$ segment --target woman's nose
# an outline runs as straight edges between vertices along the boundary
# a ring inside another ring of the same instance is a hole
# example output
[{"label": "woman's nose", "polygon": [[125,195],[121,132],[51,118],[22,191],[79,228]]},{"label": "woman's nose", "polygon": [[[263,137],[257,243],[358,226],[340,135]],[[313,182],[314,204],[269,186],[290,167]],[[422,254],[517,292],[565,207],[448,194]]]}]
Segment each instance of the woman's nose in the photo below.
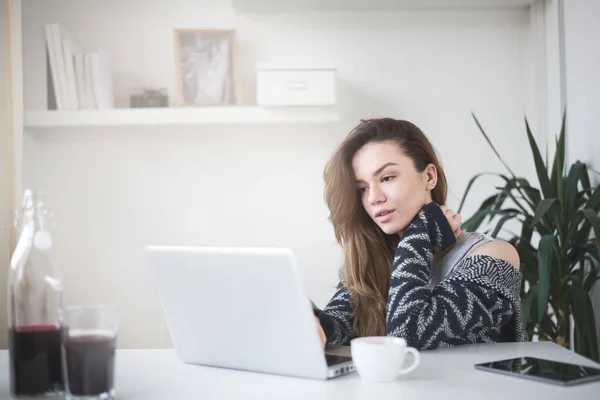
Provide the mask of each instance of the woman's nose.
[{"label": "woman's nose", "polygon": [[374,205],[382,203],[385,199],[385,197],[382,192],[376,185],[371,187],[369,191],[369,195],[368,200],[371,205]]}]

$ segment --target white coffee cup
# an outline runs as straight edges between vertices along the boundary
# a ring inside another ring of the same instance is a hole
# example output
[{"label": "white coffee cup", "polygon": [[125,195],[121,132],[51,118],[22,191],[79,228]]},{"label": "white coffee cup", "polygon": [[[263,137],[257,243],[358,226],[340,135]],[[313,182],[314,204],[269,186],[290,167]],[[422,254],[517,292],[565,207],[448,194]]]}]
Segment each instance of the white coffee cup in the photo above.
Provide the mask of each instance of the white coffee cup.
[{"label": "white coffee cup", "polygon": [[[379,336],[355,338],[351,342],[351,351],[353,362],[361,378],[371,382],[386,382],[395,380],[401,375],[407,374],[415,370],[420,361],[420,354],[415,348],[407,347],[407,342],[402,338]],[[415,358],[409,367],[402,369],[404,362],[406,353],[412,353]]]}]

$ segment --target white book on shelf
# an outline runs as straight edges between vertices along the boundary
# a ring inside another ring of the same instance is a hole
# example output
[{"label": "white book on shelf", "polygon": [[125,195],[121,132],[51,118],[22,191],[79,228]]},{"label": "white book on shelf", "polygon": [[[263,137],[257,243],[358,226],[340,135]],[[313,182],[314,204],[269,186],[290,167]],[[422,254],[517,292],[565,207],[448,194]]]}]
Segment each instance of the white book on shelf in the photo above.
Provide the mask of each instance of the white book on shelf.
[{"label": "white book on shelf", "polygon": [[63,55],[67,80],[69,103],[70,108],[75,109],[80,109],[78,98],[76,79],[74,69],[74,55],[80,52],[79,45],[71,33],[59,24],[59,32],[61,39]]},{"label": "white book on shelf", "polygon": [[86,100],[87,96],[86,89],[85,68],[84,59],[86,55],[82,53],[78,53],[74,55],[74,64],[76,83],[78,97],[78,101],[80,109],[89,109],[88,101]]},{"label": "white book on shelf", "polygon": [[106,108],[103,99],[104,95],[103,94],[102,75],[100,58],[99,53],[95,52],[90,54],[91,65],[92,83],[94,97],[96,108],[101,109]]},{"label": "white book on shelf", "polygon": [[69,94],[69,90],[67,80],[66,68],[63,55],[62,44],[60,33],[60,28],[58,24],[50,24],[50,26],[52,41],[55,47],[57,65],[58,79],[58,85],[60,88],[59,92],[61,95],[63,107],[65,109],[73,109],[74,106]]},{"label": "white book on shelf", "polygon": [[49,65],[47,66],[50,70],[50,76],[52,80],[52,85],[56,107],[59,111],[66,108],[63,102],[63,96],[59,79],[59,70],[58,59],[61,58],[55,42],[53,38],[52,28],[51,24],[44,25],[44,30],[46,41],[46,45],[48,56]]},{"label": "white book on shelf", "polygon": [[102,81],[102,103],[105,108],[114,108],[114,95],[112,77],[110,58],[107,52],[101,49],[98,52],[100,62],[100,66]]},{"label": "white book on shelf", "polygon": [[93,79],[92,68],[92,54],[88,53],[85,53],[84,58],[85,83],[86,103],[86,108],[91,109],[96,109],[97,105],[95,99]]},{"label": "white book on shelf", "polygon": [[96,105],[98,109],[114,108],[112,85],[112,80],[110,74],[110,64],[108,55],[104,50],[100,50],[91,54],[93,86]]},{"label": "white book on shelf", "polygon": [[67,81],[68,87],[69,100],[70,104],[73,109],[80,109],[77,93],[77,87],[74,66],[74,55],[77,51],[77,47],[73,41],[68,39],[63,39],[63,49],[64,59],[66,70]]}]

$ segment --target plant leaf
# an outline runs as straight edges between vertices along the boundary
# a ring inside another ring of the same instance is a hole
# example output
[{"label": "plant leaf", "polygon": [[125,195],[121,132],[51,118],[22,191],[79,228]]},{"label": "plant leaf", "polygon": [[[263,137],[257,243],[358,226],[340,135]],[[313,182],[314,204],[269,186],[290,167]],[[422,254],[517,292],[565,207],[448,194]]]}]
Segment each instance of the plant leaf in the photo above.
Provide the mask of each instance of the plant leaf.
[{"label": "plant leaf", "polygon": [[572,280],[573,285],[572,312],[575,324],[576,330],[579,330],[579,343],[576,343],[576,349],[581,354],[595,361],[600,361],[600,355],[598,351],[598,346],[595,322],[594,312],[589,294],[585,289],[578,277],[574,276]]},{"label": "plant leaf", "polygon": [[541,157],[536,141],[531,132],[527,119],[525,119],[527,135],[529,140],[530,145],[533,155],[535,165],[542,192],[545,198],[555,198],[556,194],[551,185],[548,175],[547,169],[545,164]]},{"label": "plant leaf", "polygon": [[585,192],[589,191],[590,196],[592,192],[591,187],[588,170],[586,163],[582,163],[582,167],[583,171],[581,177],[582,188]]},{"label": "plant leaf", "polygon": [[521,209],[524,214],[529,214],[529,212],[513,194],[513,190],[517,190],[522,195],[521,197],[526,200],[527,203],[533,212],[535,206],[532,202],[527,199],[519,185],[518,178],[510,179],[507,183],[504,188],[499,189],[503,198],[503,202],[507,196],[514,202],[517,207]]},{"label": "plant leaf", "polygon": [[539,288],[538,303],[538,307],[537,311],[539,316],[545,315],[547,307],[551,272],[554,256],[553,245],[556,238],[552,235],[545,235],[541,237],[538,249],[538,263],[539,279],[538,284]]},{"label": "plant leaf", "polygon": [[557,328],[553,321],[552,321],[547,313],[542,315],[539,325],[540,331],[540,337],[544,337],[548,340],[552,340],[556,337],[557,333]]},{"label": "plant leaf", "polygon": [[481,125],[476,117],[474,113],[471,113],[480,131],[498,158],[509,172],[514,179],[515,175],[508,165],[506,164],[492,143],[488,136],[483,129]]},{"label": "plant leaf", "polygon": [[497,222],[495,227],[494,228],[494,229],[490,235],[495,238],[496,238],[498,234],[501,230],[504,224],[508,221],[517,217],[520,214],[517,212],[510,212],[505,215]]},{"label": "plant leaf", "polygon": [[480,207],[476,213],[463,223],[461,229],[469,231],[476,231],[484,220],[486,216],[493,212],[492,206],[497,199],[498,194],[494,194],[483,201]]},{"label": "plant leaf", "polygon": [[554,185],[560,204],[564,206],[563,183],[563,175],[565,155],[565,136],[566,114],[563,115],[560,134],[556,141],[556,150],[552,170],[552,174],[551,181]]},{"label": "plant leaf", "polygon": [[596,238],[596,243],[599,254],[600,252],[600,219],[594,210],[588,209],[583,209],[582,212],[592,226],[594,231],[594,234]]},{"label": "plant leaf", "polygon": [[[585,274],[584,282],[583,285],[585,289],[589,292],[600,278],[599,272],[600,273],[599,269],[596,267],[592,267],[592,268],[589,272]],[[591,262],[589,263],[593,263],[593,260],[590,258],[587,259]]]},{"label": "plant leaf", "polygon": [[537,314],[534,308],[532,314],[532,306],[534,299],[537,299],[538,291],[538,286],[534,285],[529,288],[528,292],[524,295],[522,299],[522,303],[523,321],[526,322],[530,321],[530,316],[533,323],[537,323]]},{"label": "plant leaf", "polygon": [[596,263],[600,263],[600,249],[598,249],[598,247],[594,245],[589,248],[587,253],[590,257],[594,259]]},{"label": "plant leaf", "polygon": [[[584,219],[584,214],[579,214],[579,213],[572,217],[571,224],[574,220],[577,223],[569,228],[568,239],[572,239],[571,243],[580,243],[589,237],[592,227],[589,220]],[[600,213],[600,185],[596,186],[587,202],[583,207],[585,209],[591,209],[595,213]],[[583,219],[583,225],[579,226],[582,221]]]},{"label": "plant leaf", "polygon": [[562,202],[564,209],[564,213],[567,221],[570,221],[573,215],[577,213],[578,209],[576,207],[577,200],[579,192],[578,191],[578,185],[583,179],[585,164],[577,161],[570,168],[566,181],[564,193],[564,201]]},{"label": "plant leaf", "polygon": [[588,208],[598,212],[600,207],[600,185],[598,185],[594,190],[592,194],[589,199],[585,208]]},{"label": "plant leaf", "polygon": [[532,206],[540,202],[541,201],[541,197],[540,192],[538,189],[532,187],[527,180],[528,179],[522,178],[517,178],[517,182],[519,183],[520,187],[520,189],[523,189],[527,195],[528,198]]},{"label": "plant leaf", "polygon": [[522,227],[521,234],[519,240],[520,243],[526,243],[530,245],[533,232],[531,220],[531,217],[526,217],[525,221],[523,222]]},{"label": "plant leaf", "polygon": [[506,181],[509,179],[507,178],[501,174],[489,172],[484,172],[482,173],[477,174],[472,178],[470,179],[468,183],[460,203],[457,213],[461,214],[460,213],[464,204],[466,200],[467,196],[476,180],[481,177],[484,176],[489,175],[498,176],[502,178]]},{"label": "plant leaf", "polygon": [[[533,263],[526,262],[521,259],[521,266],[520,270],[523,276],[523,282],[527,281],[531,285],[538,283],[538,271],[537,262]],[[536,312],[537,310],[537,302],[536,304]]]},{"label": "plant leaf", "polygon": [[532,227],[539,223],[540,221],[546,214],[555,203],[556,201],[555,197],[550,199],[545,199],[540,202],[537,207],[532,222],[531,220],[531,225]]}]

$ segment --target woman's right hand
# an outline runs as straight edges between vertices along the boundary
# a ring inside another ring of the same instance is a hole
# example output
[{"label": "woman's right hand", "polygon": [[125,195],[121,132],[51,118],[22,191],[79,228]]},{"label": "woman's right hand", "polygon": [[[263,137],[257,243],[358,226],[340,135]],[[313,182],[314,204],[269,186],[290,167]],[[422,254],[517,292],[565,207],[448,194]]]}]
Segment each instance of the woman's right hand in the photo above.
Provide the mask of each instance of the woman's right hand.
[{"label": "woman's right hand", "polygon": [[462,233],[461,227],[462,221],[461,215],[456,213],[444,205],[441,205],[440,207],[449,223],[455,237],[457,239]]},{"label": "woman's right hand", "polygon": [[326,336],[320,322],[319,318],[316,315],[315,318],[317,327],[317,331],[318,331],[321,342],[323,348],[325,348],[326,344]]}]

